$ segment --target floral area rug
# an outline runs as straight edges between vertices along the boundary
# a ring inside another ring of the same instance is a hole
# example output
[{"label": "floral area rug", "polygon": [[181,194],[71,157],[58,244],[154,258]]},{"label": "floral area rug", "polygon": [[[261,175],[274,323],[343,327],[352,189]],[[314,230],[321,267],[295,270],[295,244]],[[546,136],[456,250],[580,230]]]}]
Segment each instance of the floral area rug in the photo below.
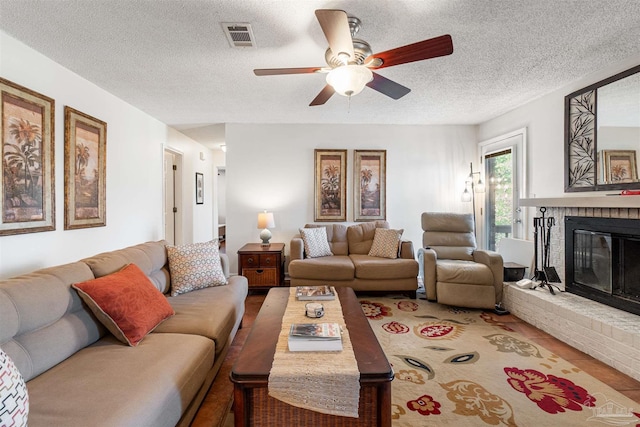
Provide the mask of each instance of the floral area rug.
[{"label": "floral area rug", "polygon": [[611,425],[640,427],[640,409],[638,404],[513,330],[490,314],[479,310],[455,308],[421,300],[362,297],[359,302],[395,372],[395,378],[392,383],[392,414],[394,427],[443,426],[598,426]]}]

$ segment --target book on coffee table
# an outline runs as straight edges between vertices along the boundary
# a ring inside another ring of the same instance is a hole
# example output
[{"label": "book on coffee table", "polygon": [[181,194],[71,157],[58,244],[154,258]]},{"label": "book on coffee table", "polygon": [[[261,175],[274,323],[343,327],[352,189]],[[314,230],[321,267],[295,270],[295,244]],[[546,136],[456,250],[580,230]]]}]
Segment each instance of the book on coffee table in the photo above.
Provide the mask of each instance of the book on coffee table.
[{"label": "book on coffee table", "polygon": [[319,286],[297,286],[296,291],[296,298],[301,301],[310,300],[331,300],[335,299],[335,291],[332,286],[324,285]]},{"label": "book on coffee table", "polygon": [[289,351],[342,351],[342,339],[340,326],[336,323],[300,323],[296,324],[292,324],[290,330],[288,340]]}]

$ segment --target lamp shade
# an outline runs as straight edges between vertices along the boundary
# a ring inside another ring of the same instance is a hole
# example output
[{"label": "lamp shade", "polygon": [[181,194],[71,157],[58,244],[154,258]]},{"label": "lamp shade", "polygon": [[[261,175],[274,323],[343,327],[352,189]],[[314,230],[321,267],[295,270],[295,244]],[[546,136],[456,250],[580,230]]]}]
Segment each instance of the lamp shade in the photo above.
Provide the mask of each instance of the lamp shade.
[{"label": "lamp shade", "polygon": [[332,69],[327,75],[326,80],[329,85],[331,85],[336,92],[341,95],[350,97],[359,93],[364,89],[365,85],[373,79],[373,74],[371,70],[365,66],[361,65],[345,65]]},{"label": "lamp shade", "polygon": [[263,229],[274,228],[275,224],[274,217],[272,212],[266,212],[266,211],[258,214],[258,221],[257,228],[259,229]]}]

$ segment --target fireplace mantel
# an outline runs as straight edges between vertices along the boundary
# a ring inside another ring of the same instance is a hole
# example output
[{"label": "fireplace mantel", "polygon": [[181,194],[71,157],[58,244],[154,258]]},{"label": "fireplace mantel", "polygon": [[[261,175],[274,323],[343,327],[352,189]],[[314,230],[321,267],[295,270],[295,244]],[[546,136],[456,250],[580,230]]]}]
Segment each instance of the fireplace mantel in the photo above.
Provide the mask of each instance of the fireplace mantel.
[{"label": "fireplace mantel", "polygon": [[523,207],[566,207],[589,208],[640,208],[640,195],[626,196],[614,195],[608,196],[594,196],[572,197],[542,198],[525,198],[519,200],[519,205]]}]

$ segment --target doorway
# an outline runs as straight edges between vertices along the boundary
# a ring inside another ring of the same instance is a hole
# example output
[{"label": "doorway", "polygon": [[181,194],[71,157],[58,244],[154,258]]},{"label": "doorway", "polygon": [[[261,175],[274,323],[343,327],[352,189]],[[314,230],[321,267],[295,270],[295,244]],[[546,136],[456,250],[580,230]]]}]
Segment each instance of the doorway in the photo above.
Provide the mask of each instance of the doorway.
[{"label": "doorway", "polygon": [[486,191],[484,201],[484,216],[481,239],[483,248],[495,251],[501,239],[509,237],[522,239],[526,237],[527,225],[526,212],[519,207],[519,199],[526,194],[526,128],[524,128],[480,143],[481,160],[484,165],[484,171],[486,183]]},{"label": "doorway", "polygon": [[163,180],[164,206],[163,211],[164,233],[164,239],[171,245],[177,245],[182,243],[182,229],[181,224],[182,212],[181,205],[182,195],[181,190],[182,186],[181,182],[182,158],[182,154],[176,151],[169,149],[165,149],[163,159]]}]

